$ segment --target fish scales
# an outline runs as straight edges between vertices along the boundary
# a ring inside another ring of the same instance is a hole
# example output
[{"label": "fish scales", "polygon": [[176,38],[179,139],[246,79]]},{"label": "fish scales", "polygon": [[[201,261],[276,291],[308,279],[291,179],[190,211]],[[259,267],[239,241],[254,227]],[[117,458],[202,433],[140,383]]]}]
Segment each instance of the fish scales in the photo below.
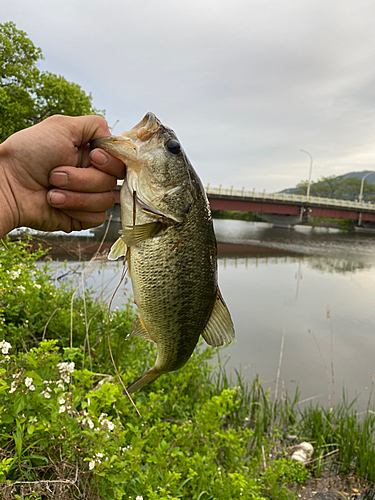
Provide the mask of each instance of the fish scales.
[{"label": "fish scales", "polygon": [[[216,259],[216,245],[211,220],[203,203],[198,201],[188,215],[186,223],[169,227],[161,236],[142,242],[131,250],[131,272],[138,277],[133,283],[134,294],[139,311],[145,325],[154,324],[153,328],[148,330],[151,337],[158,344],[158,357],[156,365],[164,366],[163,370],[168,371],[179,369],[188,360],[192,353],[200,335],[209,319],[215,298],[217,282]],[[206,226],[204,231],[197,231],[197,221]],[[195,338],[192,342],[190,332],[194,332]],[[173,248],[180,239],[181,243],[177,247]]]},{"label": "fish scales", "polygon": [[216,241],[208,201],[201,182],[182,149],[174,132],[163,125],[152,113],[148,113],[133,129],[120,135],[93,141],[92,147],[100,147],[124,161],[128,171],[120,195],[123,230],[119,239],[112,247],[109,258],[114,259],[124,255],[127,260],[135,300],[139,313],[130,336],[143,338],[156,343],[158,353],[154,366],[129,386],[128,391],[133,392],[154,380],[164,373],[179,369],[187,362],[194,350],[201,334],[209,345],[220,345],[231,342],[234,337],[233,323],[217,284],[217,258]]}]

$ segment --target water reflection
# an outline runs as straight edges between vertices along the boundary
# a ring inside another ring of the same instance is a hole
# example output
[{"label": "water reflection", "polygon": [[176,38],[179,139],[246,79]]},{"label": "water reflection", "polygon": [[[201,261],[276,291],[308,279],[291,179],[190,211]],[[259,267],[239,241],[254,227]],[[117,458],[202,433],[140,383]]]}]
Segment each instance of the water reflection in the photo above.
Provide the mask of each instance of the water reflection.
[{"label": "water reflection", "polygon": [[354,258],[359,257],[375,264],[375,234],[342,231],[331,228],[314,228],[307,226],[298,226],[294,229],[271,228],[269,224],[239,221],[215,220],[215,229],[218,241],[245,244],[282,251],[299,254]]},{"label": "water reflection", "polygon": [[299,262],[319,271],[323,272],[349,274],[363,270],[369,270],[372,266],[373,263],[359,260],[349,260],[345,258],[306,257],[286,256],[277,256],[255,257],[251,254],[239,257],[236,254],[223,256],[219,252],[219,258],[225,268],[228,266],[241,267],[248,268],[249,266],[270,265],[282,265]]}]

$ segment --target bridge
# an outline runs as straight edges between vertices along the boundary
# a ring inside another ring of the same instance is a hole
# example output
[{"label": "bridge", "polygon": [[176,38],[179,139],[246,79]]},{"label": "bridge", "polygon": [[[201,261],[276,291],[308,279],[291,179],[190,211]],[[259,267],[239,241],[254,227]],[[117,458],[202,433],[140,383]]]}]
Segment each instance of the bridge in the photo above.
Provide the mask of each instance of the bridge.
[{"label": "bridge", "polygon": [[[272,223],[277,226],[292,226],[306,222],[308,217],[323,217],[341,219],[348,219],[356,222],[358,226],[375,223],[375,204],[364,202],[317,197],[293,194],[259,192],[233,189],[212,187],[208,184],[206,191],[212,210],[231,210],[257,213],[260,218]],[[119,196],[120,185],[115,189],[116,203],[120,203]]]},{"label": "bridge", "polygon": [[241,190],[217,188],[207,185],[206,190],[212,210],[230,210],[254,212],[262,219],[280,226],[294,225],[306,222],[307,217],[321,217],[352,220],[357,222],[359,226],[368,223],[375,223],[375,204],[364,202],[326,198],[284,193],[271,193]]}]

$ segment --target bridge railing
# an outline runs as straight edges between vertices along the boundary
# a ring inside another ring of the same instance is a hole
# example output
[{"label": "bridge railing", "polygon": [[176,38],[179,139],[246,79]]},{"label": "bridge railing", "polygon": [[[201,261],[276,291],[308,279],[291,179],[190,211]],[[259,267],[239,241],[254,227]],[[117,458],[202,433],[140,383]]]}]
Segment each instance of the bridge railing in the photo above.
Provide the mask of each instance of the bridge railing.
[{"label": "bridge railing", "polygon": [[333,207],[340,207],[369,210],[370,211],[375,211],[375,204],[368,202],[360,202],[357,200],[354,201],[319,197],[302,195],[297,194],[277,193],[256,192],[255,189],[248,191],[244,189],[240,189],[217,187],[213,187],[209,185],[205,187],[207,195],[214,194],[227,196],[240,197],[249,199],[250,198],[257,201],[276,200],[288,202],[288,201],[300,203],[308,203]]}]

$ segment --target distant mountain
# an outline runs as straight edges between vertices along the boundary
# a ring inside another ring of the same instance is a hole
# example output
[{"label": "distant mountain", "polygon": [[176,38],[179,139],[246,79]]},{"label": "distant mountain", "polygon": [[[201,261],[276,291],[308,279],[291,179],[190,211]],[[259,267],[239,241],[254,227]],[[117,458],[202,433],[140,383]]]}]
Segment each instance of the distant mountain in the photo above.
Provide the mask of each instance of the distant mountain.
[{"label": "distant mountain", "polygon": [[[361,171],[359,172],[350,172],[346,174],[340,176],[336,176],[336,178],[357,178],[361,180],[365,175],[370,173],[371,172],[371,174],[366,177],[365,181],[371,183],[375,185],[375,172],[373,171]],[[279,192],[288,194],[293,193],[299,188],[295,187],[293,188],[288,188],[281,191]]]}]

